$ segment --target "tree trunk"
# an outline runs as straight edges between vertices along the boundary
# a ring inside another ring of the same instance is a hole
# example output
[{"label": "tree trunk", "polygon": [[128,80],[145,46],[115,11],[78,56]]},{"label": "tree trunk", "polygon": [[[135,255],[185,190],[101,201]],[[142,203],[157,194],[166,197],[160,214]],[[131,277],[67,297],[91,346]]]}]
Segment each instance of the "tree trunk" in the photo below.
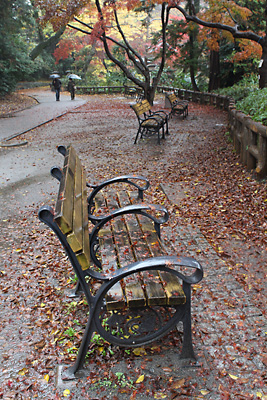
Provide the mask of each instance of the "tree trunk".
[{"label": "tree trunk", "polygon": [[214,50],[211,50],[210,53],[210,67],[209,82],[209,86],[208,91],[210,92],[219,88],[220,86],[220,65],[219,52]]},{"label": "tree trunk", "polygon": [[195,78],[195,69],[193,65],[190,65],[190,76],[192,87],[194,91],[200,91],[197,85]]},{"label": "tree trunk", "polygon": [[155,91],[151,85],[149,80],[148,79],[145,83],[144,92],[144,97],[152,106],[153,104],[155,93]]},{"label": "tree trunk", "polygon": [[[197,36],[198,33],[194,30],[191,30],[189,34],[189,44],[190,64],[189,70],[190,72],[190,76],[192,87],[194,91],[200,91],[197,84],[195,77],[195,73],[197,69],[198,59],[196,48]],[[190,2],[189,0],[188,5],[189,9],[189,13],[192,14],[193,10],[195,12],[199,12],[199,0],[194,1],[194,7],[191,0]]]}]

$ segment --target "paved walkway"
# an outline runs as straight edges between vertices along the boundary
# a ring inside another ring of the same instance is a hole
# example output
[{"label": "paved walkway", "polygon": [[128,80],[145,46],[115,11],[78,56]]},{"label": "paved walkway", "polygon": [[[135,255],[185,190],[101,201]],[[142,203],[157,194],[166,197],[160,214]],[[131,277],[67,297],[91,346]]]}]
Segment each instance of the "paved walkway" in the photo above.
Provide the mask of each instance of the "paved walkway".
[{"label": "paved walkway", "polygon": [[43,90],[37,89],[26,90],[25,93],[33,97],[38,101],[37,105],[25,110],[15,113],[13,117],[5,118],[1,118],[0,139],[2,142],[15,137],[41,125],[62,115],[72,109],[81,106],[87,101],[77,95],[75,100],[71,101],[69,93],[65,92],[61,93],[60,102],[55,102],[55,93],[51,92],[50,89]]}]

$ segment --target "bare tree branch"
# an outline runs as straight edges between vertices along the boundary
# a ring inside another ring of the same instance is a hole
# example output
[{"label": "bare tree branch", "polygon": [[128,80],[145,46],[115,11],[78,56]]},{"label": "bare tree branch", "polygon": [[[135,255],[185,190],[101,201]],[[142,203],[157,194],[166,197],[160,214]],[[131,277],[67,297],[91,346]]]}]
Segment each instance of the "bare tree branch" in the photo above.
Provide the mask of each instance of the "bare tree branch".
[{"label": "bare tree branch", "polygon": [[186,12],[184,8],[178,5],[172,5],[171,8],[175,8],[179,10],[184,16],[187,21],[191,21],[206,27],[219,29],[228,31],[232,34],[234,38],[251,40],[258,43],[262,46],[263,46],[266,39],[251,31],[241,31],[238,29],[238,25],[232,26],[219,23],[216,23],[205,21],[201,19],[194,15],[190,15]]},{"label": "bare tree branch", "polygon": [[[114,8],[114,14],[117,27],[120,34],[126,46],[127,50],[127,54],[129,58],[142,73],[145,73],[146,71],[146,67],[142,57],[137,53],[129,43],[126,38],[123,31],[122,30],[119,21],[117,13],[117,12]],[[138,58],[139,62],[139,63],[136,62],[136,58]]]}]

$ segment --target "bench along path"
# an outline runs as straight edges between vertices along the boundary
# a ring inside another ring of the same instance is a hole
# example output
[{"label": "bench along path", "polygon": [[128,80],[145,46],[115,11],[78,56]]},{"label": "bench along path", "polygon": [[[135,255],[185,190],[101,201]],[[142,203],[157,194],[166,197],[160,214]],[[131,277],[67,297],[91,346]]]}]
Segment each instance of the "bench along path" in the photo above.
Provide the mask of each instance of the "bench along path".
[{"label": "bench along path", "polygon": [[[62,244],[70,260],[89,307],[89,315],[79,352],[74,365],[68,368],[64,373],[64,379],[74,378],[77,371],[82,369],[92,334],[96,331],[108,342],[121,346],[138,346],[145,345],[161,337],[174,328],[179,321],[183,321],[184,335],[181,358],[195,358],[192,345],[191,324],[191,285],[200,281],[204,275],[201,265],[192,258],[167,255],[160,241],[160,225],[168,220],[167,210],[159,205],[135,204],[137,196],[124,190],[119,193],[112,189],[105,195],[101,195],[96,187],[93,191],[98,193],[93,202],[89,195],[89,204],[93,203],[96,210],[102,209],[99,215],[88,214],[88,204],[85,174],[80,161],[73,148],[69,147],[65,152],[63,171],[53,167],[53,173],[60,181],[58,197],[55,212],[48,206],[43,206],[39,211],[39,218],[55,232]],[[94,225],[89,234],[88,223],[89,219]]]},{"label": "bench along path", "polygon": [[165,95],[170,104],[171,108],[170,117],[174,115],[182,115],[183,118],[186,118],[188,115],[188,103],[190,103],[186,100],[182,100],[176,97],[177,96],[173,93],[170,93]]},{"label": "bench along path", "polygon": [[168,114],[163,110],[152,111],[150,103],[146,100],[142,100],[142,101],[130,106],[134,111],[137,117],[139,125],[134,143],[136,143],[140,134],[140,138],[148,137],[152,135],[157,134],[158,144],[160,144],[160,131],[162,131],[161,139],[165,139],[165,126],[166,128],[166,134],[169,134],[168,125]]}]

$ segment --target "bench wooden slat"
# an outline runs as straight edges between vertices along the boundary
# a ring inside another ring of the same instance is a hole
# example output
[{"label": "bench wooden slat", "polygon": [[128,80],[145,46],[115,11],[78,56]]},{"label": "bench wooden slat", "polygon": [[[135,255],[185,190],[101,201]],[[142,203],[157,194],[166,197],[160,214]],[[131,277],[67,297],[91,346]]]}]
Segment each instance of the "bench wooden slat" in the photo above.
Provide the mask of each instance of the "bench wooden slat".
[{"label": "bench wooden slat", "polygon": [[153,127],[153,128],[158,126],[158,121],[154,119],[147,119],[141,123],[142,128],[143,127],[148,127],[146,128],[152,127]]},{"label": "bench wooden slat", "polygon": [[[103,272],[108,273],[115,271],[117,268],[117,256],[114,247],[112,233],[110,226],[106,226],[104,230],[100,230],[99,235],[99,241],[101,249],[102,263],[102,268]],[[117,282],[109,291],[106,297],[106,302],[107,310],[113,310],[122,309],[126,306],[125,298],[123,290],[121,286],[121,282]]]},{"label": "bench wooden slat", "polygon": [[168,305],[176,305],[183,304],[186,302],[186,298],[182,287],[177,277],[172,274],[163,271],[159,271],[160,276],[162,280],[164,283],[164,287],[167,297],[167,301]]},{"label": "bench wooden slat", "polygon": [[82,190],[83,192],[82,183],[82,169],[80,161],[76,155],[75,171],[74,188],[73,211],[73,222],[72,231],[68,234],[67,239],[73,250],[76,253],[82,250],[83,246],[83,229],[82,216],[83,212],[82,199]]},{"label": "bench wooden slat", "polygon": [[65,159],[66,160],[63,171],[63,178],[60,183],[60,186],[56,206],[55,215],[55,219],[57,223],[60,227],[63,233],[69,233],[72,229],[73,219],[73,207],[74,195],[73,191],[75,168],[75,158],[72,157],[71,154],[74,150],[71,146],[69,154]]},{"label": "bench wooden slat", "polygon": [[[186,298],[180,282],[178,278],[172,274],[160,271],[159,270],[159,275],[163,283],[163,284],[167,299],[167,305],[176,305],[185,303]],[[150,231],[149,233],[149,237],[147,237],[148,246],[150,247],[151,255],[154,257],[160,256],[167,253],[162,244],[159,240],[155,231],[154,232]],[[140,223],[145,233],[147,229],[146,226],[147,221],[143,216],[139,216]]]},{"label": "bench wooden slat", "polygon": [[86,176],[85,172],[83,168],[81,168],[82,174],[82,187],[83,189],[81,193],[82,195],[82,246],[82,250],[77,254],[77,258],[80,263],[83,270],[85,270],[90,267],[90,263],[91,259],[90,254],[90,243],[89,239],[88,220],[87,194],[86,185]]},{"label": "bench wooden slat", "polygon": [[[186,299],[183,289],[178,278],[171,274],[160,271],[158,271],[159,276],[163,284],[167,300],[167,305],[176,305],[185,303]],[[156,232],[151,230],[151,222],[145,217],[139,214],[138,219],[143,232],[144,236],[146,236],[146,240],[150,250],[151,256],[155,257],[160,256],[167,253],[158,237]],[[132,199],[131,192],[127,192],[128,196],[127,195],[128,199],[122,199],[126,196],[120,193],[120,204],[123,204],[128,201],[133,204],[134,202]]]},{"label": "bench wooden slat", "polygon": [[[139,219],[143,218],[148,221],[146,217],[138,216],[125,216],[126,223],[131,236],[134,255],[136,260],[144,260],[151,256],[151,252],[148,243],[142,239],[145,235],[143,230],[140,229]],[[146,294],[147,300],[148,305],[166,305],[166,295],[163,285],[157,270],[152,270],[148,272],[146,271],[142,272],[141,277],[144,285],[144,289]],[[125,192],[121,192],[119,198],[119,202],[120,206],[124,206],[127,203],[131,202],[130,195]],[[154,229],[150,220],[148,229],[151,234],[151,229]],[[158,242],[157,237],[156,238],[156,242]],[[154,232],[155,236],[156,234],[155,230]]]},{"label": "bench wooden slat", "polygon": [[[124,289],[127,303],[129,307],[140,307],[146,305],[146,297],[143,290],[142,285],[141,274],[135,274],[128,277],[124,278]],[[120,266],[125,266],[136,261],[133,256],[131,245],[129,241],[128,234],[126,230],[125,223],[121,221],[121,224],[117,223],[120,221],[115,221],[114,228],[116,229],[115,244],[119,252],[119,260]]]},{"label": "bench wooden slat", "polygon": [[[125,226],[124,218],[119,219],[117,218],[112,221],[113,232],[115,244],[117,251],[119,266],[125,266],[136,261],[132,252],[131,244],[129,240],[128,233]],[[138,307],[146,305],[146,298],[142,287],[142,283],[139,273],[131,276],[124,278],[124,290],[127,303],[129,307]],[[118,208],[118,202],[116,205],[116,197],[113,192],[113,196],[110,196],[107,200],[107,204],[109,209]]]},{"label": "bench wooden slat", "polygon": [[[102,268],[104,272],[111,272],[115,271],[118,267],[118,263],[117,254],[114,250],[114,246],[112,228],[111,223],[107,226],[105,226],[104,230],[100,230],[99,235],[102,239],[100,245],[101,249],[102,263]],[[116,310],[124,308],[127,304],[126,303],[125,293],[122,287],[122,282],[117,282],[109,291],[106,297],[106,302],[107,310]],[[108,201],[105,196],[105,192],[98,193],[97,200],[96,198],[97,206],[105,213],[112,210],[117,208],[117,204],[115,200],[112,202],[113,195],[115,197],[115,192],[111,189],[109,193],[110,195],[110,203],[108,206]]]},{"label": "bench wooden slat", "polygon": [[[144,271],[141,275],[147,299],[147,304],[152,305],[156,303],[159,305],[163,305],[166,304],[166,297],[163,285],[156,270],[152,270],[148,272]],[[143,233],[140,228],[136,216],[125,216],[126,224],[128,228],[129,232],[131,232],[132,245],[135,257],[138,261],[144,260],[152,256],[151,255],[149,248],[143,239]]]},{"label": "bench wooden slat", "polygon": [[175,94],[173,93],[174,94],[169,94],[168,97],[171,102],[175,102],[177,99]]},{"label": "bench wooden slat", "polygon": [[[113,235],[115,242],[115,246],[117,250],[119,265],[118,267],[132,263],[136,261],[133,255],[130,242],[129,241],[128,233],[126,229],[124,219],[117,219],[112,221]],[[144,306],[146,303],[146,298],[144,294],[140,280],[139,274],[124,279],[123,285],[123,289],[125,296],[126,301],[129,307],[133,307]],[[117,199],[117,192],[111,188],[108,192],[108,195],[105,199],[106,205],[109,211],[109,212],[118,209],[119,205]],[[108,299],[106,299],[109,309],[113,309],[115,302],[111,303]],[[102,261],[107,257],[103,257],[102,245],[101,243],[101,247]],[[106,240],[106,232],[105,234],[105,242]]]}]

